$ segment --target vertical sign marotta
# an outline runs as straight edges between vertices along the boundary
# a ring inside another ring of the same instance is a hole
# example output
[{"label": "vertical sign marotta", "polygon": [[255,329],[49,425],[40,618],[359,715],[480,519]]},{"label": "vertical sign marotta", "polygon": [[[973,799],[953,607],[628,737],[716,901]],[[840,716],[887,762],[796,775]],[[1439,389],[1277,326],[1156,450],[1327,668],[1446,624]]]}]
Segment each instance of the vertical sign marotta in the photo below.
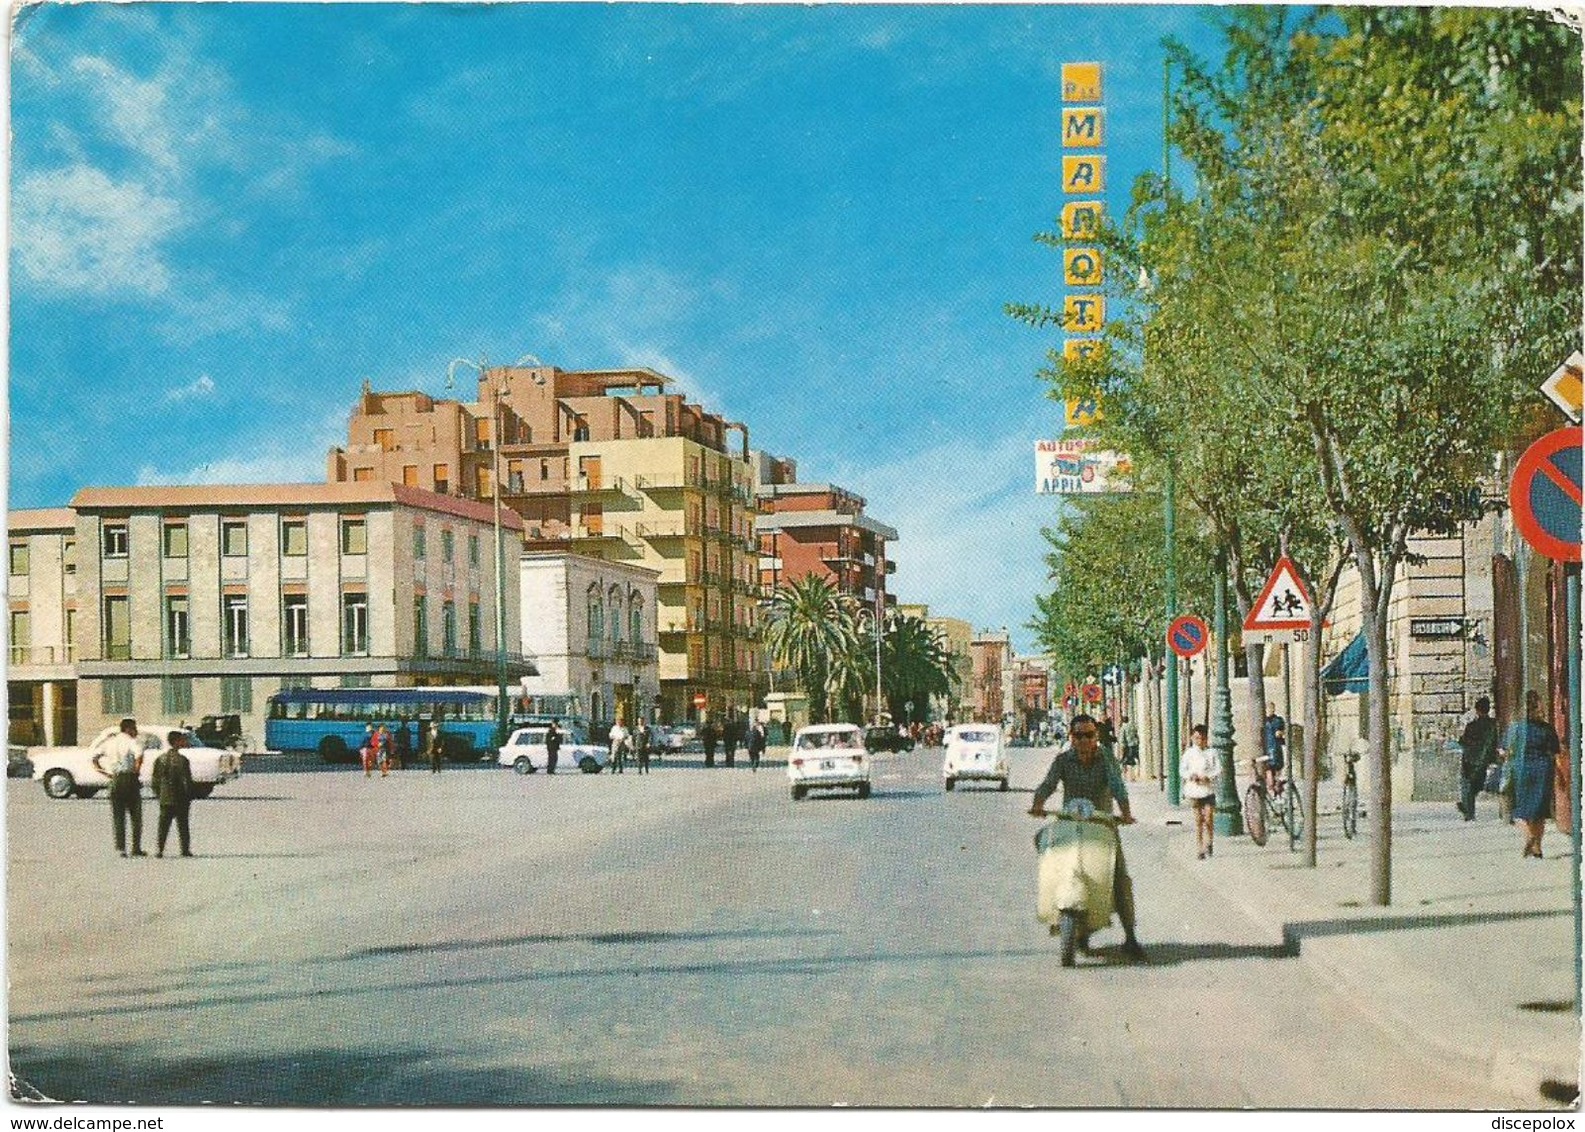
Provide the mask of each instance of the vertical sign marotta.
[{"label": "vertical sign marotta", "polygon": [[[1104,209],[1105,173],[1105,113],[1103,105],[1102,67],[1098,61],[1062,64],[1062,182],[1064,201],[1061,217],[1063,237],[1071,242],[1093,239],[1098,233]],[[1070,360],[1086,359],[1101,347],[1098,335],[1105,322],[1105,299],[1098,289],[1104,281],[1102,253],[1098,248],[1072,245],[1064,249],[1064,285],[1070,289],[1064,300],[1065,357]],[[1069,429],[1095,422],[1100,410],[1092,403],[1069,402],[1065,424]]]}]

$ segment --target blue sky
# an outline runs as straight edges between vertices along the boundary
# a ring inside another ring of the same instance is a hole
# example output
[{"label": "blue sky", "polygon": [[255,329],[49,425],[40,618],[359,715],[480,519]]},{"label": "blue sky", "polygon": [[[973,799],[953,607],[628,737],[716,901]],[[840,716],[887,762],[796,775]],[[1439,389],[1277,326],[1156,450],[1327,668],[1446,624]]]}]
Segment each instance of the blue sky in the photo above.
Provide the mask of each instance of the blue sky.
[{"label": "blue sky", "polygon": [[1060,256],[1032,242],[1060,210],[1060,63],[1095,59],[1105,64],[1110,202],[1120,212],[1135,176],[1160,164],[1161,38],[1169,33],[1214,53],[1213,11],[1191,7],[1049,6],[281,5],[42,5],[20,15],[12,31],[9,507],[60,506],[85,484],[320,480],[361,383],[443,392],[448,361],[459,356],[509,362],[527,353],[567,369],[647,365],[671,376],[707,407],[748,424],[753,445],[798,460],[801,479],[837,482],[868,498],[871,515],[898,528],[896,593],[982,627],[1007,626],[1023,649],[1054,500],[1033,495],[1033,443],[1061,426],[1035,374],[1052,339],[1007,319],[1002,304],[1060,297]]}]

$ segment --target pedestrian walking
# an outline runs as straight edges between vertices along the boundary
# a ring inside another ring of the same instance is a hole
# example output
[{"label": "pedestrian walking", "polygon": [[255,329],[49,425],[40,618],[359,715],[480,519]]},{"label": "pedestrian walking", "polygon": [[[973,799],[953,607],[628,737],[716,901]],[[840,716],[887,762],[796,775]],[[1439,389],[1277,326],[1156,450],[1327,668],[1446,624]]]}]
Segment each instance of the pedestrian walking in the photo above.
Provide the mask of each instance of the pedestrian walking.
[{"label": "pedestrian walking", "polygon": [[1267,713],[1262,726],[1262,762],[1268,792],[1272,798],[1280,798],[1277,781],[1278,775],[1285,767],[1286,720],[1276,712],[1275,702],[1267,702]]},{"label": "pedestrian walking", "polygon": [[375,733],[375,744],[382,778],[388,776],[392,765],[395,760],[395,755],[392,737],[387,727],[382,723]]},{"label": "pedestrian walking", "polygon": [[1555,764],[1561,749],[1557,732],[1542,715],[1540,693],[1532,690],[1526,693],[1526,718],[1510,725],[1504,744],[1514,795],[1512,816],[1525,824],[1526,834],[1521,856],[1540,859],[1546,819],[1552,813]]},{"label": "pedestrian walking", "polygon": [[562,732],[554,718],[548,725],[545,737],[545,743],[547,754],[547,774],[553,775],[556,771],[559,753],[563,740]]},{"label": "pedestrian walking", "polygon": [[444,759],[444,740],[440,720],[436,718],[430,726],[427,752],[432,774],[440,774]]},{"label": "pedestrian walking", "polygon": [[1140,740],[1138,727],[1127,715],[1123,715],[1121,733],[1123,753],[1121,762],[1124,773],[1131,779],[1137,779],[1137,769],[1139,764]]},{"label": "pedestrian walking", "polygon": [[1180,758],[1180,776],[1183,796],[1191,802],[1194,812],[1198,854],[1198,859],[1204,860],[1214,854],[1214,809],[1216,786],[1221,770],[1218,753],[1208,747],[1208,733],[1205,725],[1197,724],[1192,728],[1190,745],[1185,748]]},{"label": "pedestrian walking", "polygon": [[625,757],[629,749],[630,735],[619,717],[610,730],[609,739],[612,767],[613,773],[620,774],[624,773]]},{"label": "pedestrian walking", "polygon": [[412,740],[407,721],[400,719],[398,725],[393,735],[393,740],[397,764],[401,770],[406,770],[413,753]]},{"label": "pedestrian walking", "polygon": [[1457,806],[1465,821],[1474,820],[1476,797],[1485,784],[1489,766],[1496,761],[1496,721],[1490,717],[1490,699],[1482,695],[1475,703],[1475,717],[1465,727],[1459,741],[1461,752],[1461,800]]},{"label": "pedestrian walking", "polygon": [[764,722],[760,720],[755,720],[750,729],[747,739],[747,749],[751,772],[757,772],[761,758],[767,746],[767,732]]},{"label": "pedestrian walking", "polygon": [[168,749],[155,760],[152,770],[152,787],[159,804],[156,857],[162,857],[171,825],[175,822],[182,857],[192,857],[188,814],[193,794],[193,784],[190,762],[181,751],[188,745],[186,732],[175,730],[167,735]]},{"label": "pedestrian walking", "polygon": [[634,728],[632,737],[635,754],[637,759],[638,774],[650,774],[650,759],[653,734],[649,727],[641,717]]},{"label": "pedestrian walking", "polygon": [[377,751],[374,726],[368,723],[363,745],[360,749],[360,755],[363,768],[367,777],[371,777],[374,768],[377,755]]},{"label": "pedestrian walking", "polygon": [[725,766],[729,768],[734,767],[736,751],[739,743],[739,731],[740,721],[734,716],[729,716],[723,724],[723,735],[724,757]]},{"label": "pedestrian walking", "polygon": [[111,737],[91,760],[94,767],[110,779],[110,797],[115,847],[122,857],[127,857],[126,827],[130,818],[132,848],[130,856],[136,857],[147,856],[141,847],[142,823],[142,808],[140,775],[144,750],[135,719],[125,718],[120,721],[119,733]]},{"label": "pedestrian walking", "polygon": [[715,723],[711,720],[707,719],[700,724],[698,734],[704,748],[705,760],[705,766],[710,769],[715,763],[715,755],[718,738],[718,733]]},{"label": "pedestrian walking", "polygon": [[1103,716],[1097,724],[1100,752],[1109,760],[1116,761],[1116,730],[1110,718]]}]

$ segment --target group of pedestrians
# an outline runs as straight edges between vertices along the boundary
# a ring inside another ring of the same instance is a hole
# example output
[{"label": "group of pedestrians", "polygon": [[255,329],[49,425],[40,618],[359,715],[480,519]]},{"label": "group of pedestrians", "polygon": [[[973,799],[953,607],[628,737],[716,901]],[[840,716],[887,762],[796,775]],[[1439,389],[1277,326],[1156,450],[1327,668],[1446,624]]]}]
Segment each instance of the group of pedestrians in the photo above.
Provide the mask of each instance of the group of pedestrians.
[{"label": "group of pedestrians", "polygon": [[1553,815],[1555,796],[1554,786],[1561,746],[1557,731],[1543,714],[1540,694],[1533,690],[1526,692],[1524,718],[1511,723],[1499,745],[1497,723],[1491,716],[1491,700],[1483,696],[1475,702],[1475,717],[1466,726],[1460,738],[1461,797],[1457,807],[1466,821],[1475,820],[1476,795],[1494,785],[1499,796],[1499,817],[1524,825],[1523,858],[1543,858],[1542,843],[1546,819]]},{"label": "group of pedestrians", "polygon": [[[118,731],[91,760],[95,767],[110,778],[110,796],[114,843],[121,857],[147,857],[141,845],[143,822],[141,787],[141,773],[146,747],[134,718],[121,719]],[[163,857],[170,828],[175,823],[182,857],[192,857],[189,818],[194,789],[189,759],[180,752],[189,744],[186,731],[174,730],[167,734],[167,749],[157,757],[152,768],[151,783],[159,805],[156,857]],[[128,824],[131,832],[129,853],[127,833]]]},{"label": "group of pedestrians", "polygon": [[[701,725],[698,732],[705,751],[705,767],[714,767],[716,742],[725,742],[725,766],[733,767],[740,737],[745,744],[751,771],[757,771],[768,742],[765,724],[757,720],[743,729],[740,721],[730,719],[719,729],[708,719]],[[636,758],[638,774],[649,774],[655,733],[642,719],[630,731],[619,718],[609,732],[610,762],[613,773],[622,774],[629,754]],[[554,771],[555,755],[547,735],[548,766]],[[558,734],[556,746],[559,750],[560,739]]]},{"label": "group of pedestrians", "polygon": [[[367,777],[372,777],[374,769],[379,769],[382,777],[387,777],[392,769],[406,769],[413,753],[412,737],[407,722],[399,723],[394,731],[384,724],[369,724],[366,728],[365,741],[360,750],[361,763]],[[435,728],[431,738],[431,747],[439,730]]]}]

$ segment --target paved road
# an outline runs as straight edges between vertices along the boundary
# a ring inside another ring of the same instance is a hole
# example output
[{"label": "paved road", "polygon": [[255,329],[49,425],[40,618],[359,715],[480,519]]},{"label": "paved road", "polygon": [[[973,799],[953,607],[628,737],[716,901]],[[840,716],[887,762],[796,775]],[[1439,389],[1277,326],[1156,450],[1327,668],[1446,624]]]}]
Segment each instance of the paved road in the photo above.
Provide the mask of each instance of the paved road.
[{"label": "paved road", "polygon": [[25,1088],[56,1099],[333,1105],[486,1104],[1185,1106],[1469,1108],[1512,1103],[1431,1065],[1371,1021],[1354,993],[1321,978],[1213,887],[1185,877],[1180,828],[1138,826],[1127,834],[1150,965],[1122,965],[1112,930],[1094,964],[1065,972],[1033,910],[1033,821],[1021,813],[1049,752],[1015,751],[1014,792],[940,789],[938,752],[883,758],[871,800],[817,796],[794,805],[781,771],[667,766],[653,775],[524,777],[486,768],[366,779],[360,772],[253,771],[193,808],[197,859],[123,861],[111,852],[107,801],[49,801],[33,782],[7,783],[11,1070]]}]

